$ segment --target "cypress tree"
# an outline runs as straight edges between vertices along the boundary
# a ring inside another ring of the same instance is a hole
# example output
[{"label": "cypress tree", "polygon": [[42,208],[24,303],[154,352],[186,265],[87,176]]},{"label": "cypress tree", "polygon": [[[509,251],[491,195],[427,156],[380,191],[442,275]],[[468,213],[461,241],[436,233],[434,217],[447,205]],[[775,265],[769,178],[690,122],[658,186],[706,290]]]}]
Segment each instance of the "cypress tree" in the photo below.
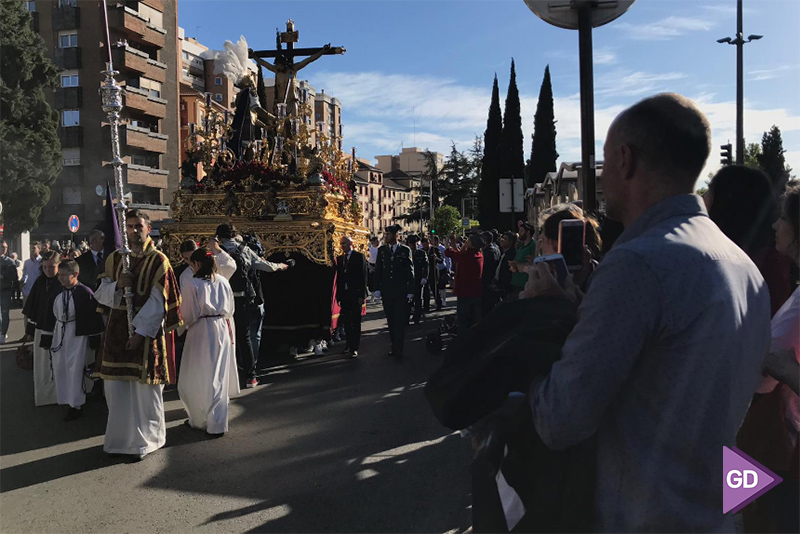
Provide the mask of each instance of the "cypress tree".
[{"label": "cypress tree", "polygon": [[759,165],[769,176],[772,182],[774,190],[778,193],[782,193],[785,188],[792,169],[786,165],[784,155],[786,151],[783,147],[780,129],[774,124],[771,129],[763,134],[761,144],[761,154],[756,156]]},{"label": "cypress tree", "polygon": [[[499,178],[524,178],[525,165],[519,94],[516,82],[515,65],[512,57],[510,78],[503,116],[503,126],[500,143],[500,171]],[[503,228],[508,229],[511,225],[511,217],[501,217],[502,223],[498,225],[498,229]],[[524,207],[519,205],[519,213],[524,212]]]},{"label": "cypress tree", "polygon": [[534,184],[543,182],[547,173],[556,170],[556,161],[559,155],[556,149],[556,129],[555,125],[553,96],[549,66],[547,64],[540,90],[534,121],[534,131],[532,143],[531,155],[527,169],[527,186],[532,188]]},{"label": "cypress tree", "polygon": [[264,109],[269,111],[267,105],[267,100],[266,89],[264,81],[262,67],[258,65],[257,88],[257,93],[260,107]]},{"label": "cypress tree", "polygon": [[6,233],[10,234],[33,229],[37,226],[40,213],[50,198],[50,188],[61,169],[62,157],[58,131],[58,116],[46,99],[45,92],[56,86],[58,70],[48,57],[44,42],[31,28],[31,16],[24,8],[22,2],[4,2],[0,3],[0,25],[3,29],[0,40],[0,105],[0,200],[4,206],[2,215]]},{"label": "cypress tree", "polygon": [[499,101],[499,91],[497,77],[495,73],[486,129],[484,135],[484,147],[478,191],[478,208],[481,227],[488,229],[497,227],[499,220],[499,191],[500,141],[502,130],[502,116]]}]

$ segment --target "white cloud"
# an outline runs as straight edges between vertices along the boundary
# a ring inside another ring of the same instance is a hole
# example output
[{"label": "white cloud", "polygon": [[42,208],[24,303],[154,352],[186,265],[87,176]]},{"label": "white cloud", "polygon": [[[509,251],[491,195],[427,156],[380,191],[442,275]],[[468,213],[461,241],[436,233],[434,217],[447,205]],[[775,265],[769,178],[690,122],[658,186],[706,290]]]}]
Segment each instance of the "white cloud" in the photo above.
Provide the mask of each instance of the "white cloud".
[{"label": "white cloud", "polygon": [[614,24],[614,28],[625,33],[628,38],[639,40],[666,40],[684,35],[690,32],[697,31],[705,31],[709,30],[715,26],[717,22],[705,19],[671,16],[662,20],[646,24],[633,24],[625,22],[618,22]]},{"label": "white cloud", "polygon": [[600,49],[595,49],[593,54],[594,58],[594,65],[609,65],[618,63],[616,53],[612,49],[606,48],[598,48]]},{"label": "white cloud", "polygon": [[666,83],[687,78],[686,74],[677,72],[661,73],[652,73],[639,71],[633,72],[623,69],[618,69],[599,76],[595,78],[595,97],[620,97],[641,96],[664,91],[670,88],[671,84]]},{"label": "white cloud", "polygon": [[775,68],[769,69],[752,70],[748,72],[748,81],[760,81],[776,79],[780,77],[787,72],[797,70],[797,65],[783,65]]},{"label": "white cloud", "polygon": [[[459,84],[455,81],[424,76],[391,74],[375,72],[345,74],[329,72],[319,76],[317,86],[340,99],[343,105],[345,146],[356,146],[360,157],[371,158],[378,154],[396,153],[401,146],[426,148],[448,154],[452,140],[462,150],[467,150],[476,135],[482,137],[485,129],[492,86],[476,87]],[[595,134],[597,159],[602,160],[602,145],[611,122],[623,110],[644,96],[670,89],[673,82],[687,78],[683,73],[654,73],[617,70],[597,78],[597,96],[595,114]],[[555,95],[554,99],[558,149],[561,161],[579,161],[581,156],[580,143],[580,95]],[[692,96],[711,121],[714,147],[703,177],[719,167],[718,147],[735,137],[735,101],[719,101],[715,92],[697,93]],[[762,133],[776,123],[785,134],[800,135],[800,115],[778,106],[764,106],[756,102],[745,100],[745,138],[752,142],[760,140]],[[538,92],[538,85],[535,93],[521,93],[520,100],[526,158],[529,152]],[[790,150],[787,154],[787,163],[800,170],[800,152]],[[505,86],[501,90],[501,107],[505,97]]]}]

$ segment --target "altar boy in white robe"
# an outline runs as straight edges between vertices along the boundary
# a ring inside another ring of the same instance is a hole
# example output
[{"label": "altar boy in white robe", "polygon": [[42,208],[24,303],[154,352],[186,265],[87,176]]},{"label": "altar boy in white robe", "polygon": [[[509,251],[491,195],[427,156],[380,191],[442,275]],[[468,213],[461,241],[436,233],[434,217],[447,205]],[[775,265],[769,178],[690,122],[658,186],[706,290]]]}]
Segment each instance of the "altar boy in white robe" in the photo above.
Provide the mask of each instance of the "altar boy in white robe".
[{"label": "altar boy in white robe", "polygon": [[42,254],[42,275],[37,278],[25,303],[23,310],[26,320],[26,341],[33,341],[33,365],[34,399],[36,407],[43,406],[57,403],[56,385],[49,351],[41,346],[42,326],[50,310],[48,304],[53,296],[61,291],[61,286],[57,278],[58,268],[61,258],[57,252],[49,250]]},{"label": "altar boy in white robe", "polygon": [[60,264],[57,276],[63,291],[51,296],[48,302],[48,313],[42,326],[41,347],[49,350],[56,384],[58,404],[69,406],[64,421],[71,421],[80,417],[82,413],[81,408],[86,400],[86,391],[91,389],[92,381],[86,377],[85,371],[87,363],[94,363],[95,355],[94,351],[99,347],[100,337],[104,329],[102,317],[97,311],[97,305],[92,292],[88,287],[78,282],[79,266],[75,260],[68,260]]},{"label": "altar boy in white robe", "polygon": [[178,384],[178,391],[189,417],[187,425],[196,429],[204,429],[209,435],[220,436],[228,431],[228,404],[230,396],[239,394],[238,375],[236,369],[232,318],[234,311],[233,293],[226,278],[218,274],[215,256],[207,247],[193,251],[189,264],[194,276],[183,280],[181,287],[182,292],[181,313],[187,331],[181,372]]}]

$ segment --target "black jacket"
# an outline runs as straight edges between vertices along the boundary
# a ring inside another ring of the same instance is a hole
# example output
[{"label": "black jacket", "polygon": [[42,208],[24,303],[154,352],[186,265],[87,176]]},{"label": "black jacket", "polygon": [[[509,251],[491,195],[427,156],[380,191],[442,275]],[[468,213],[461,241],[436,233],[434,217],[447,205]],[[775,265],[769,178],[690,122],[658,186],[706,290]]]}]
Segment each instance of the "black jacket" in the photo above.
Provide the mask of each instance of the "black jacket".
[{"label": "black jacket", "polygon": [[378,251],[375,274],[375,283],[383,298],[405,298],[410,294],[414,294],[415,284],[414,268],[411,249],[406,245],[398,244],[394,254],[390,245],[382,245]]},{"label": "black jacket", "polygon": [[367,294],[367,263],[363,254],[357,251],[353,250],[348,261],[346,255],[339,256],[336,261],[337,277],[337,299],[340,301],[347,296],[354,296],[360,299],[365,299]]},{"label": "black jacket", "polygon": [[[89,336],[90,347],[94,349],[99,347],[100,336],[104,330],[104,324],[101,314],[97,312],[98,304],[91,289],[80,283],[72,290],[76,315],[75,336]],[[44,348],[51,348],[53,334],[58,324],[53,309],[55,303],[65,290],[61,286],[61,291],[52,293],[48,300],[45,317],[43,323],[37,326],[43,331],[40,346]]]},{"label": "black jacket", "polygon": [[78,278],[79,282],[93,291],[96,290],[99,285],[97,278],[103,271],[103,266],[98,267],[94,255],[90,250],[85,253],[80,255],[76,260],[80,269]]},{"label": "black jacket", "polygon": [[35,281],[24,307],[23,312],[26,318],[26,334],[33,336],[37,328],[41,329],[45,321],[48,310],[47,305],[50,301],[50,297],[60,292],[62,287],[56,275],[49,279],[45,274],[41,274]]},{"label": "black jacket", "polygon": [[481,445],[474,455],[471,468],[473,501],[473,531],[478,532],[508,532],[498,490],[497,474],[501,471],[506,482],[518,493],[527,512],[511,532],[586,532],[592,524],[595,449],[594,438],[564,450],[554,451],[546,447],[536,432],[527,396],[509,400],[510,392],[527,393],[534,378],[546,376],[552,364],[561,357],[561,347],[577,321],[576,306],[564,299],[540,297],[499,304],[488,316],[449,345],[442,365],[427,382],[424,391],[437,419],[450,429],[460,429],[472,426]]},{"label": "black jacket", "polygon": [[501,252],[499,248],[496,244],[492,243],[492,244],[483,248],[482,251],[484,259],[482,278],[482,284],[484,289],[488,288],[494,278],[497,266],[501,258]]}]

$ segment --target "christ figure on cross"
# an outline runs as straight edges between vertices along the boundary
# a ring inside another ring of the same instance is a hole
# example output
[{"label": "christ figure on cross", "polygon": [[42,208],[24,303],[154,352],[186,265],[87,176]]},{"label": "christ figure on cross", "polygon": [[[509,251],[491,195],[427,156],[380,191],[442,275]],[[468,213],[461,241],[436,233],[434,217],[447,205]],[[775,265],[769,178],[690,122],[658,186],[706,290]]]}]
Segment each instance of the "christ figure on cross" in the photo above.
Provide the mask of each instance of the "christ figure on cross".
[{"label": "christ figure on cross", "polygon": [[[297,73],[309,64],[315,61],[324,55],[344,54],[346,50],[342,47],[331,47],[329,43],[322,47],[303,49],[294,49],[294,43],[298,42],[299,32],[295,30],[293,21],[290,19],[287,23],[287,32],[278,32],[276,42],[276,50],[257,51],[249,50],[249,57],[259,65],[275,74],[275,95],[272,112],[278,116],[277,104],[282,103],[287,104],[287,110],[297,111],[295,105],[298,99],[296,92]],[[264,60],[263,58],[274,58],[274,64]],[[299,62],[295,63],[295,58],[308,56]],[[282,43],[286,43],[286,49],[283,48]]]}]

